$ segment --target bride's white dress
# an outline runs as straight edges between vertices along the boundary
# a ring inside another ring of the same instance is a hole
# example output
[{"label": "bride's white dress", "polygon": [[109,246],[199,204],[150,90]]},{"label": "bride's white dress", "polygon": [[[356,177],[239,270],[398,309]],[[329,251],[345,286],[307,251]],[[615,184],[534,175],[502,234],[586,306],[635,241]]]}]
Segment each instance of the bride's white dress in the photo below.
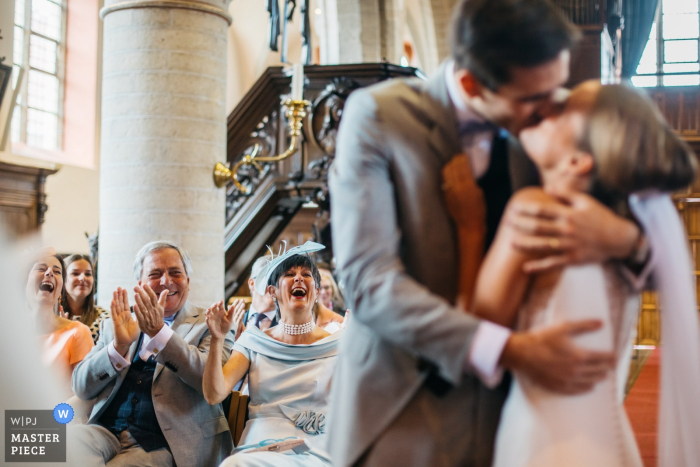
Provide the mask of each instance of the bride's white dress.
[{"label": "bride's white dress", "polygon": [[611,265],[586,265],[565,268],[562,272],[542,275],[536,279],[519,313],[518,329],[533,329],[567,321],[593,318],[603,320],[603,330],[577,337],[577,344],[585,348],[608,351],[614,350],[618,358],[616,370],[590,392],[582,395],[568,396],[553,393],[533,384],[524,376],[516,373],[502,413],[496,444],[494,467],[501,467],[631,467],[643,466],[623,405],[624,391],[627,378],[639,306],[637,295],[632,292],[615,267]]}]

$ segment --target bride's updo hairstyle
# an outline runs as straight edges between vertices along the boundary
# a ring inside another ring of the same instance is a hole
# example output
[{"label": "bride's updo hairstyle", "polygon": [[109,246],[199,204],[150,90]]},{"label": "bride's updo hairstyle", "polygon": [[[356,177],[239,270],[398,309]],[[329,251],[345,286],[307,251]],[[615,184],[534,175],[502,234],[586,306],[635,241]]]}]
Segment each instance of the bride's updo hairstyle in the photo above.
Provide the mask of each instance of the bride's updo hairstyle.
[{"label": "bride's updo hairstyle", "polygon": [[627,211],[620,204],[626,205],[627,197],[632,193],[648,189],[656,189],[666,192],[672,192],[688,187],[694,180],[697,174],[698,164],[696,156],[686,143],[681,140],[669,127],[663,116],[650,99],[642,92],[627,85],[605,85],[600,88],[589,112],[580,148],[593,156],[595,163],[591,193],[612,208]]}]

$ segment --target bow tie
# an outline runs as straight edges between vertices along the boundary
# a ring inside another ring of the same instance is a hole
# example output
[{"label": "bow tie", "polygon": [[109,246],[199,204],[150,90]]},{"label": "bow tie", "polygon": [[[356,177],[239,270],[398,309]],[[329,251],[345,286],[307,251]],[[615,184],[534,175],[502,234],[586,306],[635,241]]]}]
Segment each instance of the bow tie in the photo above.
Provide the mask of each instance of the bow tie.
[{"label": "bow tie", "polygon": [[487,121],[480,121],[473,120],[459,125],[459,135],[463,137],[472,134],[486,132],[493,132],[495,133],[498,129],[498,127],[492,123]]}]

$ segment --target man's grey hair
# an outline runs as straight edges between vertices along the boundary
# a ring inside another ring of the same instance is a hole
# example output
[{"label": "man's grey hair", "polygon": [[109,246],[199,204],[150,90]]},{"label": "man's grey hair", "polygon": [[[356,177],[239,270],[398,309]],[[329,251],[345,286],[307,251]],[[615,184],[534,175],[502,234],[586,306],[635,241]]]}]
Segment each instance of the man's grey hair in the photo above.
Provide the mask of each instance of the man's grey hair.
[{"label": "man's grey hair", "polygon": [[271,256],[267,255],[266,256],[260,257],[255,261],[251,269],[251,273],[250,278],[255,281],[260,274],[263,268],[269,264],[271,260]]},{"label": "man's grey hair", "polygon": [[165,241],[155,241],[147,244],[140,249],[136,256],[133,267],[134,275],[137,281],[141,279],[143,268],[143,263],[146,257],[154,251],[164,249],[174,249],[179,253],[181,260],[184,266],[187,277],[190,277],[193,271],[191,261],[186,251],[179,246],[171,242]]}]

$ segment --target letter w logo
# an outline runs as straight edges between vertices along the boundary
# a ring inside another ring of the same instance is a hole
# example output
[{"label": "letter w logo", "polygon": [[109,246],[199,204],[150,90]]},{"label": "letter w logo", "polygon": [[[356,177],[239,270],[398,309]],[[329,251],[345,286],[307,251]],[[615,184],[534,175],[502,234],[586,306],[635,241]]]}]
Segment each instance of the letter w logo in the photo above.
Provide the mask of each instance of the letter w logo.
[{"label": "letter w logo", "polygon": [[67,418],[69,413],[69,411],[67,410],[59,410],[58,413],[60,418]]}]

